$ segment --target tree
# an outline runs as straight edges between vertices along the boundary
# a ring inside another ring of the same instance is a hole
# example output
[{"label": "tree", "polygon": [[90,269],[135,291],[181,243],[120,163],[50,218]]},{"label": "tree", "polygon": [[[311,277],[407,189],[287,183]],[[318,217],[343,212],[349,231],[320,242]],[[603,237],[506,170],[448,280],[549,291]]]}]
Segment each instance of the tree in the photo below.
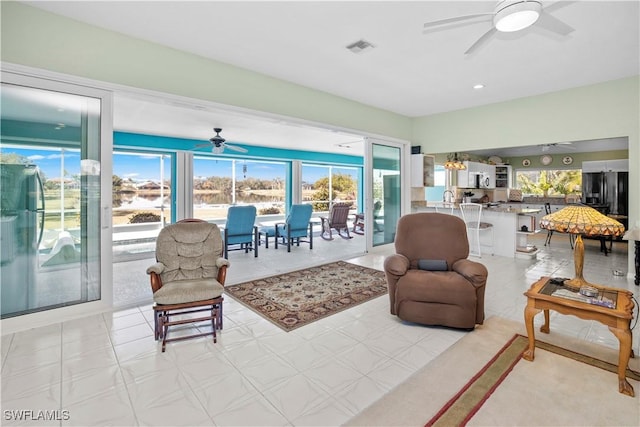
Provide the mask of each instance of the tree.
[{"label": "tree", "polygon": [[329,176],[318,179],[314,184],[313,187],[316,191],[312,194],[312,200],[319,202],[313,203],[314,211],[326,211],[330,208],[328,203],[336,199],[347,200],[354,200],[356,192],[356,184],[351,176],[347,174],[336,173],[332,175],[331,183],[333,188],[329,189]]},{"label": "tree", "polygon": [[116,175],[112,175],[112,185],[113,191],[118,191],[122,188],[123,182],[122,178]]}]

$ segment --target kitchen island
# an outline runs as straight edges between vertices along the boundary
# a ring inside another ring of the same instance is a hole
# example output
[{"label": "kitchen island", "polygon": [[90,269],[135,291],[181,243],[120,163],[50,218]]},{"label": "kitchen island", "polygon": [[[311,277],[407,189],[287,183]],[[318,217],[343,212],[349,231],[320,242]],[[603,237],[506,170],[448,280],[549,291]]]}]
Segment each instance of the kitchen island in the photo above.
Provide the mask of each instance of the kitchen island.
[{"label": "kitchen island", "polygon": [[[482,208],[482,221],[493,224],[494,241],[492,254],[512,258],[517,257],[533,258],[537,253],[537,249],[527,245],[527,236],[538,232],[535,215],[542,210],[528,208],[492,206]],[[461,217],[459,203],[428,202],[422,205],[417,204],[411,209],[415,212],[434,212],[438,211],[448,213]],[[484,238],[488,239],[489,232],[485,234]],[[523,226],[526,226],[526,231],[523,231]],[[487,243],[485,239],[483,246]]]}]

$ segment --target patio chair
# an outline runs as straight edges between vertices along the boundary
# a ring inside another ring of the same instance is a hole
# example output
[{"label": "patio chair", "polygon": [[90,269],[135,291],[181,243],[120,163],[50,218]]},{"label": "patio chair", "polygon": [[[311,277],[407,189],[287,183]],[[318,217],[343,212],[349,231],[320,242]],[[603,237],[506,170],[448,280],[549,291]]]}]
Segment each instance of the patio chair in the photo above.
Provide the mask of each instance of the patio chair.
[{"label": "patio chair", "polygon": [[[167,342],[209,335],[213,335],[213,341],[216,342],[216,330],[221,330],[223,325],[222,309],[224,284],[229,263],[226,259],[222,258],[223,246],[220,231],[217,225],[194,219],[187,219],[164,227],[158,235],[156,242],[156,263],[145,270],[150,277],[154,303],[154,327],[155,341],[162,339],[162,349],[164,353]],[[169,326],[198,323],[194,334],[183,335],[168,339]],[[211,321],[211,331],[200,323],[206,321]],[[190,315],[194,313],[206,313],[197,317]]]},{"label": "patio chair", "polygon": [[340,237],[347,239],[351,239],[352,237],[349,233],[347,222],[351,205],[350,203],[334,203],[330,209],[329,216],[327,217],[321,217],[321,237],[326,240],[333,240],[332,233],[332,229],[335,229],[338,233]]},{"label": "patio chair", "polygon": [[[258,257],[258,248],[259,240],[258,227],[254,225],[256,217],[256,207],[251,205],[245,206],[233,206],[229,207],[225,226],[223,231],[224,237],[224,257],[228,259],[228,252],[231,250],[244,250],[246,254],[250,250],[254,250],[254,257]],[[234,245],[238,245],[239,247],[231,249],[228,247]]]},{"label": "patio chair", "polygon": [[[313,209],[311,205],[307,204],[294,204],[291,207],[284,223],[277,223],[273,226],[260,227],[259,231],[260,235],[265,237],[265,247],[268,248],[269,241],[269,237],[274,237],[276,250],[278,247],[278,242],[281,238],[282,243],[287,243],[287,252],[291,252],[291,244],[295,243],[298,247],[302,241],[310,244],[309,249],[313,249],[313,225],[310,221]],[[302,240],[307,238],[309,240]]]}]

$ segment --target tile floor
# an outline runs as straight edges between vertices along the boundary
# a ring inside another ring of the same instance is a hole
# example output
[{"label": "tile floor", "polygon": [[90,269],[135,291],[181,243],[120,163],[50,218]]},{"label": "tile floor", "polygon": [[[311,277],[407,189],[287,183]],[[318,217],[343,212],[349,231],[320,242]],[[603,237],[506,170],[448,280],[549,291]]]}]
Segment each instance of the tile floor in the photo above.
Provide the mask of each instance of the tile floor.
[{"label": "tile floor", "polygon": [[[216,345],[206,338],[170,343],[164,354],[152,337],[152,309],[148,302],[113,312],[2,336],[2,425],[115,425],[320,426],[341,425],[410,376],[463,336],[466,332],[407,324],[388,314],[388,297],[384,296],[287,333],[228,297],[225,301],[225,326]],[[521,321],[525,299],[522,294],[541,275],[573,276],[572,254],[565,236],[554,236],[551,247],[544,248],[535,261],[486,256],[479,260],[489,268],[489,278],[486,291],[486,316],[500,316]],[[265,249],[256,262],[251,254],[232,253],[228,284],[257,277],[341,258],[381,270],[385,254],[356,255],[362,251],[362,236],[349,241],[318,242],[312,251],[302,245],[290,254]],[[640,291],[629,278],[613,276],[614,269],[626,270],[626,245],[616,243],[612,254],[605,258],[592,243],[587,245],[584,276],[590,281],[630,289],[638,298]],[[552,313],[552,330],[617,348],[617,342],[607,328],[595,323]],[[145,268],[149,260],[117,264],[118,274]],[[142,272],[130,277],[131,282],[148,284]],[[636,354],[640,354],[637,326],[632,340]],[[52,416],[58,419],[43,421],[41,417]]]}]

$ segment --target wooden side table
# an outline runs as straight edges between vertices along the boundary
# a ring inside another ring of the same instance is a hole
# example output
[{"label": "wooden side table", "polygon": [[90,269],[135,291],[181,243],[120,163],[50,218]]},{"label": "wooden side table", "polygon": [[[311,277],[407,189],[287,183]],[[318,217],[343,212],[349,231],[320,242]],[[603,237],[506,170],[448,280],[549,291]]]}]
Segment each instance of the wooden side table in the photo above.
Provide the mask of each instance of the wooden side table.
[{"label": "wooden side table", "polygon": [[618,338],[620,345],[618,363],[618,373],[619,393],[634,397],[634,390],[631,384],[627,381],[625,373],[627,369],[629,358],[634,357],[632,349],[632,336],[630,328],[630,324],[633,317],[633,309],[632,292],[622,289],[591,285],[599,291],[599,296],[603,296],[613,301],[614,306],[610,308],[561,296],[553,293],[558,289],[562,289],[563,285],[556,285],[551,282],[549,277],[542,277],[524,294],[527,298],[527,304],[525,308],[524,315],[529,342],[529,348],[523,353],[523,358],[528,361],[534,361],[535,343],[535,334],[533,324],[534,316],[540,312],[544,311],[544,323],[540,329],[541,333],[550,333],[549,310],[553,310],[563,314],[569,314],[587,320],[595,320],[607,326],[612,333]]}]

